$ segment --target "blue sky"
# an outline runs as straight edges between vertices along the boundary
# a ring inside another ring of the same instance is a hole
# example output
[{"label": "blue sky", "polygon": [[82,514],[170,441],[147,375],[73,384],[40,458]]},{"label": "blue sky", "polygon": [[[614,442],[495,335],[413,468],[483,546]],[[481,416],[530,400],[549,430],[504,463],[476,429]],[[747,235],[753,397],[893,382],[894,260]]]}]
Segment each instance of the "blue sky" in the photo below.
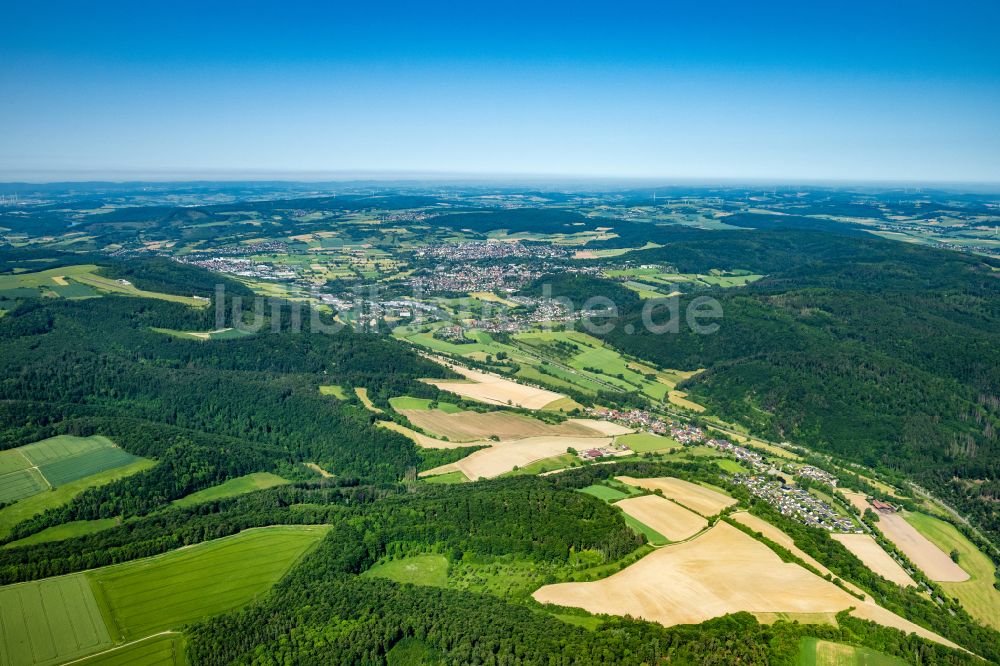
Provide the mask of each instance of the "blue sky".
[{"label": "blue sky", "polygon": [[206,2],[140,2],[1,3],[6,26],[0,45],[0,124],[3,128],[0,178],[322,174],[367,172],[473,174],[521,174],[699,179],[1000,181],[1000,49],[996,48],[1000,11],[998,2],[682,2],[382,3]]}]

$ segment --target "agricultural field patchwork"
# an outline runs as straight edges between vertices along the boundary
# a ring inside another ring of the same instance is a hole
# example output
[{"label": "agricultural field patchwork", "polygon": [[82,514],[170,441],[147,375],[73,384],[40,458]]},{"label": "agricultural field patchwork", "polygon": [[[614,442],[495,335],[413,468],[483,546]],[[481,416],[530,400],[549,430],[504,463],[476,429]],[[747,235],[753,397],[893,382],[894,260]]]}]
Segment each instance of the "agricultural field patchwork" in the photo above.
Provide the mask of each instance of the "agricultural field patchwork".
[{"label": "agricultural field patchwork", "polygon": [[88,488],[102,486],[117,480],[149,469],[156,465],[156,461],[143,458],[138,458],[132,463],[99,472],[67,483],[53,489],[31,495],[0,509],[0,538],[6,535],[14,525],[49,509],[64,505]]},{"label": "agricultural field patchwork", "polygon": [[664,496],[693,511],[706,517],[719,514],[723,509],[736,503],[736,500],[718,491],[694,483],[671,477],[647,479],[639,479],[624,476],[616,478],[621,482],[655,492],[660,491]]},{"label": "agricultural field patchwork", "polygon": [[671,541],[681,541],[690,537],[707,527],[707,520],[701,516],[671,501],[655,495],[644,495],[644,496],[622,499],[614,504],[626,514],[648,526]]},{"label": "agricultural field patchwork", "polygon": [[970,575],[951,559],[947,553],[920,532],[900,513],[887,514],[879,513],[877,527],[902,553],[931,579],[937,582],[960,582],[968,580]]},{"label": "agricultural field patchwork", "polygon": [[185,644],[183,636],[178,633],[170,632],[164,634],[160,634],[90,656],[78,662],[76,666],[186,666],[187,660],[184,651]]},{"label": "agricultural field patchwork", "polygon": [[461,471],[468,479],[493,478],[518,468],[523,468],[535,462],[567,453],[567,448],[582,449],[607,446],[612,442],[612,438],[602,437],[538,436],[513,441],[501,442],[489,448],[479,450],[456,462],[439,469],[422,473],[429,476],[438,473]]},{"label": "agricultural field patchwork", "polygon": [[903,586],[915,586],[914,582],[898,562],[893,559],[869,534],[833,534],[832,538],[845,546],[874,572],[893,582]]},{"label": "agricultural field patchwork", "polygon": [[835,585],[793,563],[785,563],[768,547],[725,522],[720,522],[691,540],[659,548],[625,569],[599,581],[563,583],[543,586],[532,595],[539,602],[582,608],[590,612],[629,615],[671,626],[678,624],[695,624],[730,613],[742,611],[758,613],[828,614],[855,607],[853,614],[952,646],[951,642],[870,602],[860,601]]},{"label": "agricultural field patchwork", "polygon": [[971,615],[986,624],[1000,630],[1000,590],[995,589],[996,568],[991,560],[950,523],[922,513],[909,513],[904,517],[914,528],[933,543],[943,552],[957,551],[958,560],[957,564],[969,577],[963,581],[944,581],[939,584],[949,594],[957,598]]},{"label": "agricultural field patchwork", "polygon": [[124,451],[106,438],[100,436],[80,437],[63,435],[2,452],[0,460],[0,502],[13,502],[30,497],[50,488],[55,488],[104,471],[132,464],[141,459]]}]

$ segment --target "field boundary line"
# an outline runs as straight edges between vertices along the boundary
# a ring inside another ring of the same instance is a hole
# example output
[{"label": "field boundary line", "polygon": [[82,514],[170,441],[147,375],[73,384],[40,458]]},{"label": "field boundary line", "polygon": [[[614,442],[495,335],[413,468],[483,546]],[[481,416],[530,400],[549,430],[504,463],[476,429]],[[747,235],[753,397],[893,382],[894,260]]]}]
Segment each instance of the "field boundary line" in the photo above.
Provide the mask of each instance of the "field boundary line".
[{"label": "field boundary line", "polygon": [[65,666],[110,653],[155,638],[168,635],[175,635],[182,636],[182,633],[174,630],[166,630],[131,641],[116,645],[108,649],[92,653],[63,663],[59,666]]}]

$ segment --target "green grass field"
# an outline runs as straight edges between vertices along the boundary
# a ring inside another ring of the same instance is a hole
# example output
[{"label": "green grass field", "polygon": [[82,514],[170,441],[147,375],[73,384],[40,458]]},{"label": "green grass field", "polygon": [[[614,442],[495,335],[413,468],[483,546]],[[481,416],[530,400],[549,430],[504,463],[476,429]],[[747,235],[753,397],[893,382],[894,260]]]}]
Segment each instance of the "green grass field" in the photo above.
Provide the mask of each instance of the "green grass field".
[{"label": "green grass field", "polygon": [[905,666],[907,662],[900,659],[883,654],[867,648],[832,642],[810,637],[803,637],[800,644],[799,666]]},{"label": "green grass field", "polygon": [[607,486],[595,484],[581,489],[579,491],[588,494],[610,503],[630,497],[625,493]]},{"label": "green grass field", "polygon": [[530,475],[535,475],[572,466],[575,463],[580,464],[580,459],[575,455],[566,453],[536,461],[525,466],[505,473],[500,476],[504,477]]},{"label": "green grass field", "polygon": [[320,393],[324,395],[331,395],[341,400],[345,400],[348,399],[348,395],[343,387],[338,385],[327,385],[319,387]]},{"label": "green grass field", "polygon": [[153,467],[157,461],[140,458],[130,464],[103,471],[68,483],[49,491],[38,493],[0,509],[0,538],[5,537],[13,526],[46,510],[64,505],[88,488],[101,486]]},{"label": "green grass field", "polygon": [[397,560],[390,560],[373,566],[361,575],[384,578],[400,583],[410,583],[420,585],[443,587],[448,586],[448,561],[443,555],[433,554],[427,554],[408,557]]},{"label": "green grass field", "polygon": [[641,432],[631,434],[623,435],[616,438],[616,443],[621,443],[626,445],[637,453],[644,453],[654,451],[659,451],[670,448],[679,448],[681,445],[673,439],[648,433]]},{"label": "green grass field", "polygon": [[955,583],[942,582],[938,584],[950,595],[958,599],[971,615],[987,625],[1000,630],[1000,591],[992,586],[995,580],[995,568],[989,558],[975,547],[957,528],[947,522],[922,513],[907,513],[904,518],[922,534],[945,552],[950,553],[954,548],[959,554],[958,565],[971,576],[968,580]]},{"label": "green grass field", "polygon": [[107,519],[74,521],[47,528],[42,531],[4,545],[3,548],[9,548],[32,545],[39,543],[58,541],[94,533],[116,526],[118,523],[118,519],[111,518]]},{"label": "green grass field", "polygon": [[154,557],[98,569],[88,573],[100,609],[114,639],[128,641],[177,627],[237,608],[266,593],[282,575],[329,530],[328,526],[278,526],[244,531],[238,534]]},{"label": "green grass field", "polygon": [[6,473],[0,476],[0,502],[9,503],[33,496],[46,490],[49,486],[37,468],[32,467]]},{"label": "green grass field", "polygon": [[271,473],[265,472],[258,472],[228,480],[221,484],[194,493],[174,501],[173,504],[177,506],[190,506],[204,502],[221,499],[290,483],[290,481]]},{"label": "green grass field", "polygon": [[187,662],[184,652],[184,639],[181,634],[172,632],[167,634],[157,635],[90,656],[78,662],[76,666],[184,666]]},{"label": "green grass field", "polygon": [[750,470],[744,467],[736,461],[726,458],[721,458],[714,460],[715,464],[726,472],[735,474],[744,473],[742,474],[749,473]]},{"label": "green grass field", "polygon": [[425,477],[422,479],[425,483],[436,484],[444,484],[465,483],[470,481],[461,471],[456,471],[437,475]]},{"label": "green grass field", "polygon": [[429,399],[418,398],[405,396],[391,398],[389,401],[390,405],[396,410],[428,410],[436,408],[443,412],[452,414],[463,412],[462,408],[453,403],[440,401],[436,402]]},{"label": "green grass field", "polygon": [[57,664],[110,646],[111,640],[90,585],[83,573],[0,587],[0,666],[16,666]]},{"label": "green grass field", "polygon": [[27,468],[32,466],[32,463],[23,455],[19,449],[18,448],[0,451],[0,476]]}]

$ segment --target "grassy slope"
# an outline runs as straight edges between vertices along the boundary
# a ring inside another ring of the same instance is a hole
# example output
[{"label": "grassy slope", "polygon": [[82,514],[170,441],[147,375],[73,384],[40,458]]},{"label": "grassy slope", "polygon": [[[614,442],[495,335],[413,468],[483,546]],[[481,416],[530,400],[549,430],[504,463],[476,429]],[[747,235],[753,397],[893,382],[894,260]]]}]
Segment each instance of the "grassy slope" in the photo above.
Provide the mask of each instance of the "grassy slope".
[{"label": "grassy slope", "polygon": [[465,483],[470,481],[461,471],[456,471],[443,474],[425,477],[423,479],[424,482],[432,484],[442,484]]},{"label": "grassy slope", "polygon": [[[396,410],[429,410],[433,401],[428,399],[404,396],[400,397],[394,397],[389,400],[391,406]],[[436,403],[436,408],[446,413],[460,413],[462,410],[459,406],[453,403],[440,401]]]},{"label": "grassy slope", "polygon": [[801,640],[800,647],[799,666],[905,666],[905,661],[866,648],[825,641],[811,637],[805,637]]},{"label": "grassy slope", "polygon": [[219,485],[204,489],[174,501],[173,504],[179,506],[189,506],[200,503],[234,496],[289,483],[286,479],[268,472],[258,472],[229,480]]},{"label": "grassy slope", "polygon": [[47,528],[40,532],[7,544],[2,548],[8,548],[31,545],[38,543],[58,541],[94,533],[115,526],[119,522],[114,518],[107,519],[74,521]]},{"label": "grassy slope", "polygon": [[904,516],[917,530],[948,554],[954,549],[959,552],[958,565],[970,575],[969,580],[956,583],[938,583],[947,593],[957,598],[971,615],[987,625],[1000,630],[1000,591],[992,586],[996,579],[994,564],[951,524],[928,515],[920,513],[909,513]]},{"label": "grassy slope", "polygon": [[534,475],[565,468],[571,466],[574,462],[579,463],[579,458],[575,455],[566,453],[533,462],[523,467],[504,473],[502,477],[529,475]]},{"label": "grassy slope", "polygon": [[343,387],[338,385],[326,385],[319,387],[320,393],[324,395],[331,395],[341,400],[346,400],[348,397]]},{"label": "grassy slope", "polygon": [[243,531],[239,534],[171,552],[163,555],[95,570],[86,574],[90,580],[106,623],[115,639],[128,641],[189,623],[242,606],[265,592],[310,548],[327,532],[328,526],[277,526]]}]

